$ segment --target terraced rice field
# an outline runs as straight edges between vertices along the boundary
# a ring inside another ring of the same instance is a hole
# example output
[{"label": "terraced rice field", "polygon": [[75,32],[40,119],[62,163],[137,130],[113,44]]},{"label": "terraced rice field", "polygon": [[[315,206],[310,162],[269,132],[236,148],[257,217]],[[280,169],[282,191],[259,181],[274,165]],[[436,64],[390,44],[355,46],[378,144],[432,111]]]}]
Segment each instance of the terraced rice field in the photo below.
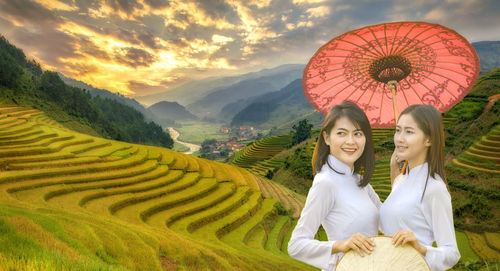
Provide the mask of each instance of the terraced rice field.
[{"label": "terraced rice field", "polygon": [[305,196],[299,194],[294,192],[282,185],[263,177],[255,176],[260,189],[265,197],[270,197],[278,200],[282,203],[284,208],[291,211],[291,213],[294,218],[298,218],[303,207],[305,203]]},{"label": "terraced rice field", "polygon": [[476,170],[481,171],[493,173],[500,173],[500,125],[497,125],[486,135],[482,137],[480,141],[476,142],[472,146],[457,157],[452,161],[457,165]]},{"label": "terraced rice field", "polygon": [[371,179],[370,183],[371,185],[379,196],[382,202],[387,198],[391,191],[390,171],[389,166],[389,161],[376,161],[375,166],[374,172]]},{"label": "terraced rice field", "polygon": [[383,128],[372,128],[372,133],[374,144],[378,144],[377,143],[386,139],[393,136],[394,134],[394,128],[390,127],[385,127]]},{"label": "terraced rice field", "polygon": [[238,166],[245,168],[249,168],[259,161],[271,158],[283,150],[289,144],[291,139],[289,134],[285,134],[281,135],[275,136],[265,138],[254,142],[248,146],[244,148],[235,154],[234,158],[231,163]]},{"label": "terraced rice field", "polygon": [[[25,268],[95,270],[277,270],[312,270],[312,268],[287,256],[285,246],[293,226],[292,218],[276,214],[275,206],[278,199],[297,216],[303,206],[304,198],[278,185],[258,178],[242,168],[182,154],[168,149],[126,143],[84,135],[66,129],[46,117],[40,111],[12,106],[0,106],[0,229],[4,233],[0,239],[0,269],[21,265]],[[262,141],[252,149],[259,159],[267,157],[281,148],[271,146],[287,143],[287,137],[277,137]],[[246,164],[249,160],[239,158],[241,163]]]},{"label": "terraced rice field", "polygon": [[482,260],[490,262],[500,262],[500,251],[497,246],[499,241],[498,237],[499,233],[481,233],[465,232],[469,241],[470,246],[472,249]]}]

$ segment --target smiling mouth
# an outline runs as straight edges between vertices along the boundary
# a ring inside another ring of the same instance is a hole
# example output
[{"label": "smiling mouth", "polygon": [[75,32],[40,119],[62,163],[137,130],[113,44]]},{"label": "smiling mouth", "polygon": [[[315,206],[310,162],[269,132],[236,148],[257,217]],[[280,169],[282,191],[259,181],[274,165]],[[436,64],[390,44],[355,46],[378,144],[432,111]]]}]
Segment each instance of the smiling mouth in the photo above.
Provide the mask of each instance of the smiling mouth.
[{"label": "smiling mouth", "polygon": [[342,150],[346,153],[350,155],[356,152],[358,150],[355,148],[342,148]]},{"label": "smiling mouth", "polygon": [[407,149],[407,147],[403,146],[397,146],[397,150],[399,151],[403,151]]}]

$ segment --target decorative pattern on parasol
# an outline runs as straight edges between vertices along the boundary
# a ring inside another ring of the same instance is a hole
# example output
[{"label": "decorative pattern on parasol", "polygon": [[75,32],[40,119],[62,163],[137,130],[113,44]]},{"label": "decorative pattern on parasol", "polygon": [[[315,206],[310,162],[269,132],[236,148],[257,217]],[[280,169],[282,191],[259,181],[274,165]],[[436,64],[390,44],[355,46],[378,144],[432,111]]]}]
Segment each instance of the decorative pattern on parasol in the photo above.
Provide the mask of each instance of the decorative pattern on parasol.
[{"label": "decorative pattern on parasol", "polygon": [[479,71],[479,60],[475,51],[466,39],[454,31],[441,25],[422,22],[395,22],[365,27],[351,31],[333,39],[319,49],[311,59],[304,70],[303,81],[304,93],[312,105],[321,113],[326,114],[332,106],[346,100],[354,101],[365,111],[373,127],[394,127],[398,116],[403,109],[412,104],[431,104],[443,113],[462,99],[470,90],[476,81]]}]

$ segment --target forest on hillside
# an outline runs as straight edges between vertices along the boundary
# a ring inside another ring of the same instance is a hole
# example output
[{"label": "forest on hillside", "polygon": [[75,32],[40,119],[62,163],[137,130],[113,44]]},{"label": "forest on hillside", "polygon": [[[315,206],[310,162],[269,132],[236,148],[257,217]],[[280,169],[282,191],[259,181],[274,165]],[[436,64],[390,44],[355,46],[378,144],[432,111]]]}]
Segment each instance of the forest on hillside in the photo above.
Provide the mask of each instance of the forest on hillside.
[{"label": "forest on hillside", "polygon": [[27,59],[23,51],[13,45],[4,37],[0,35],[0,98],[6,103],[10,103],[42,110],[49,116],[67,127],[85,133],[100,136],[106,138],[134,143],[160,146],[169,148],[173,148],[173,141],[169,134],[162,129],[157,123],[145,121],[144,117],[139,111],[110,99],[91,96],[87,91],[65,84],[55,71],[44,71],[36,61]]}]

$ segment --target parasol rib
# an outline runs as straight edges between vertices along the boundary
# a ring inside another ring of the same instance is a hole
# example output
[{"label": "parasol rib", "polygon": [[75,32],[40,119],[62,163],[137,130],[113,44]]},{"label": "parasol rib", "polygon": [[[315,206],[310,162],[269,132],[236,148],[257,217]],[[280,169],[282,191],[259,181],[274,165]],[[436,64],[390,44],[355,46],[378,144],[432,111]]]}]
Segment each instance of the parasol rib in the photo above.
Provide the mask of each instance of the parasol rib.
[{"label": "parasol rib", "polygon": [[348,100],[351,96],[353,94],[359,89],[361,89],[359,88],[368,81],[371,79],[369,78],[367,78],[363,83],[352,91],[345,99],[346,100]]},{"label": "parasol rib", "polygon": [[385,23],[384,25],[384,34],[386,49],[386,55],[389,55],[389,50],[387,36],[386,29],[387,25]]},{"label": "parasol rib", "polygon": [[[434,97],[434,98],[442,104],[443,104],[444,107],[444,105],[440,100],[438,96],[427,86],[423,83],[420,83],[420,85],[424,86]],[[423,100],[422,100],[419,95],[419,99],[420,99],[422,104],[425,104]],[[418,93],[415,90],[413,91],[416,93]],[[411,88],[411,85],[410,86]],[[413,90],[413,87],[412,88]]]},{"label": "parasol rib", "polygon": [[[439,74],[435,73],[434,74],[441,76],[443,78],[447,79],[456,84],[459,86],[465,87],[464,86],[449,78]],[[445,87],[445,89],[453,98],[458,99],[458,97],[457,97],[447,89]],[[438,82],[431,78],[427,78],[430,80],[434,82],[439,85],[439,82]],[[423,85],[422,82],[421,84]]]},{"label": "parasol rib", "polygon": [[[430,67],[434,69],[439,69],[448,71],[453,72],[459,75],[465,76],[466,77],[470,77],[470,75],[464,74],[462,74],[453,70],[445,68],[435,66],[423,65],[416,65],[416,67]],[[462,85],[460,84],[452,79],[452,78],[447,77],[441,74],[437,73],[433,71],[432,73],[440,76],[447,79],[451,80],[457,84],[458,85]]]},{"label": "parasol rib", "polygon": [[[405,91],[400,90],[399,92],[402,93],[403,96],[407,105],[406,107],[409,106],[409,102],[407,96],[406,98],[406,94]],[[407,78],[402,79],[408,83],[409,82],[405,79]]]},{"label": "parasol rib", "polygon": [[[417,52],[418,49],[421,49],[425,47],[430,47],[434,50],[437,50],[448,49],[448,47],[436,48],[432,48],[431,45],[438,44],[442,44],[442,40],[435,41],[427,44],[428,43],[423,43],[424,40],[421,41],[423,42],[418,42],[413,45],[412,48],[416,46],[416,45],[420,43],[424,44],[424,46],[418,47],[417,50],[413,50],[412,52]],[[449,38],[448,41],[456,40],[460,41],[464,41],[462,39],[458,38]],[[436,34],[445,33],[445,31],[442,31],[426,38],[425,40],[427,40],[427,39],[435,36]]]},{"label": "parasol rib", "polygon": [[[389,55],[393,55],[394,44],[396,40],[396,38],[394,38],[391,46],[391,50],[389,54]],[[399,32],[399,31],[403,25],[404,24],[399,24],[399,27],[398,27],[394,36],[395,37],[397,37]]]},{"label": "parasol rib", "polygon": [[[418,52],[418,50],[426,47],[430,47],[434,51],[445,49],[448,49],[448,47],[438,48],[432,48],[431,45],[437,44],[441,43],[442,45],[442,40],[437,41],[429,43],[428,44],[423,42],[424,41],[438,34],[445,33],[446,33],[446,31],[442,31],[442,32],[437,33],[430,36],[423,40],[419,41],[418,41],[410,47],[409,47],[405,50],[397,53],[400,53],[404,52],[405,54],[414,52]],[[420,43],[425,45],[417,48],[415,48],[412,52],[413,47],[418,46],[416,45]],[[453,38],[455,39],[447,39],[450,40],[462,40],[458,38]]]},{"label": "parasol rib", "polygon": [[[325,83],[333,80],[334,79],[344,76],[345,75],[341,74],[340,75],[333,77],[318,84],[319,85],[321,85]],[[327,91],[331,89],[331,87],[328,89],[324,91]],[[324,92],[320,94],[321,96]]]},{"label": "parasol rib", "polygon": [[374,53],[366,48],[365,48],[361,46],[348,41],[342,40],[338,40],[339,42],[342,41],[342,42],[350,44],[360,48],[367,53],[371,54],[372,55],[377,58],[380,57],[380,56]]},{"label": "parasol rib", "polygon": [[[354,84],[355,81],[354,81],[350,83],[342,89],[336,93],[333,97],[334,98],[339,94],[349,87],[353,84]],[[333,87],[335,86],[333,86],[329,88],[324,91],[320,94],[319,94],[320,96],[324,94],[324,93],[328,91]]]},{"label": "parasol rib", "polygon": [[379,57],[383,57],[384,55],[382,51],[382,53],[377,50],[377,48],[376,48],[369,42],[363,37],[355,32],[352,33],[352,34],[357,36],[361,39],[368,45],[375,50],[376,53],[377,51],[377,56]]},{"label": "parasol rib", "polygon": [[[370,83],[366,90],[365,89],[361,95],[360,95],[356,101],[357,104],[359,101],[365,94],[370,88],[373,83],[378,82],[373,80],[371,81],[370,82]],[[375,93],[375,91],[371,91],[372,93],[372,95],[369,100],[368,104],[370,103],[374,93]]]},{"label": "parasol rib", "polygon": [[371,28],[369,29],[372,34],[372,35],[379,46],[381,51],[382,51],[382,56],[387,56],[387,55],[384,51],[383,47],[380,43],[378,38],[376,36],[373,30]]},{"label": "parasol rib", "polygon": [[398,44],[398,47],[395,49],[394,54],[396,54],[396,53],[405,39],[406,39],[409,34],[416,26],[417,25],[413,25],[407,33],[406,33]]},{"label": "parasol rib", "polygon": [[[411,46],[407,47],[403,47],[403,50],[401,51],[397,51],[393,53],[395,54],[401,54],[401,53],[409,50],[413,47],[420,43],[424,43],[422,42],[426,40],[431,37],[432,37],[437,34],[443,33],[444,32],[439,32],[431,35],[424,39],[420,40],[415,40],[418,41]],[[435,25],[433,26],[428,28],[421,32],[417,35],[410,40],[413,41],[417,38],[417,37],[426,32],[429,30],[436,28],[437,25]],[[409,34],[408,32],[407,34]],[[413,31],[413,28],[412,29]],[[406,36],[405,37],[406,39]]]},{"label": "parasol rib", "polygon": [[[370,104],[372,100],[375,93],[375,91],[372,91],[372,95],[370,96],[369,101],[367,104]],[[377,81],[376,84],[381,85],[379,84],[384,84],[382,83]],[[377,87],[378,89],[378,86]]]},{"label": "parasol rib", "polygon": [[[425,104],[425,103],[422,99],[419,94],[413,86],[406,80],[406,81],[412,90],[416,95],[419,99],[421,104]],[[422,83],[419,84],[421,85],[425,88],[430,91],[433,96],[438,100],[439,100],[437,96],[430,90],[431,89],[424,84]],[[414,79],[416,78],[411,77]],[[440,102],[442,103],[441,100]]]}]

